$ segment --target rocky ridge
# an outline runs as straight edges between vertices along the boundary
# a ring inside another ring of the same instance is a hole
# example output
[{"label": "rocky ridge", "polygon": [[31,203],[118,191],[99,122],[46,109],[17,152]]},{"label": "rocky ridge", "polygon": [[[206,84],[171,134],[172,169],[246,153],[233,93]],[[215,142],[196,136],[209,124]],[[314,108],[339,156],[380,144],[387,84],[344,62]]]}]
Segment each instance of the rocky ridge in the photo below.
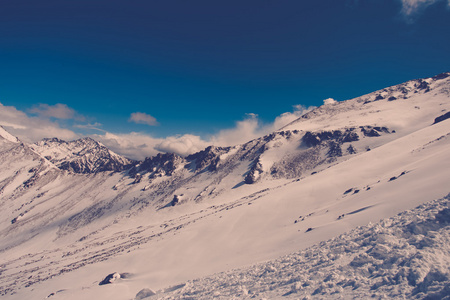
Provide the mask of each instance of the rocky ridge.
[{"label": "rocky ridge", "polygon": [[83,174],[94,173],[108,171],[120,172],[130,167],[133,161],[117,154],[113,152],[100,143],[88,137],[68,142],[55,138],[48,138],[34,144],[30,145],[32,149],[56,165],[60,169]]}]

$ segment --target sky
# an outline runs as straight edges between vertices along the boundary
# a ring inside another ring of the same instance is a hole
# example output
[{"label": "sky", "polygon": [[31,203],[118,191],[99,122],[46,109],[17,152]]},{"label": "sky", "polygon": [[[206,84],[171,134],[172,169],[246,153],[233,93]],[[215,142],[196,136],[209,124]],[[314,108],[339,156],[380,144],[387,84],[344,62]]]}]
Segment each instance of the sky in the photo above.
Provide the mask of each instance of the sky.
[{"label": "sky", "polygon": [[119,153],[134,159],[142,159],[160,152],[174,152],[184,156],[210,145],[225,146],[243,143],[277,129],[330,99],[342,101],[413,79],[433,76],[450,70],[450,0],[327,0],[309,1],[287,0],[212,1],[182,0],[151,1],[93,0],[63,1],[1,0],[0,5],[0,125],[26,142],[34,142],[46,137],[57,137],[68,141],[89,135]]}]

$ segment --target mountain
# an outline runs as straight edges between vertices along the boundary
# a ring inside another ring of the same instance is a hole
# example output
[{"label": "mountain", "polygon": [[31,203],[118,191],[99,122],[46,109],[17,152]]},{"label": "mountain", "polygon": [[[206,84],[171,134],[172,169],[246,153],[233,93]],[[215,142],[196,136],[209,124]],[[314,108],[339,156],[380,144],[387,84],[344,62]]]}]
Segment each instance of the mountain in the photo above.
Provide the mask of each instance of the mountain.
[{"label": "mountain", "polygon": [[88,137],[68,142],[64,141],[57,138],[45,139],[35,144],[29,145],[32,149],[56,165],[61,169],[84,174],[108,171],[120,172],[131,165],[132,161],[113,152],[100,143]]},{"label": "mountain", "polygon": [[[325,104],[269,135],[232,147],[210,147],[186,157],[165,152],[136,163],[114,154],[101,144],[89,139],[67,142],[55,139],[45,140],[34,145],[27,145],[2,132],[0,142],[0,294],[7,299],[51,298],[56,299],[142,299],[146,296],[171,299],[221,297],[225,299],[235,296],[241,298],[263,297],[276,298],[304,296],[319,298],[334,298],[335,294],[352,297],[388,296],[421,298],[445,293],[450,277],[450,269],[440,262],[435,269],[425,257],[443,262],[450,261],[447,251],[434,256],[427,255],[448,247],[447,197],[449,192],[450,162],[448,155],[450,148],[450,72],[429,78],[414,80],[346,101]],[[412,228],[424,218],[438,221],[430,232]],[[397,260],[404,246],[417,255],[402,266]],[[394,240],[400,236],[390,230],[414,233],[396,249]],[[234,272],[225,280],[214,274],[248,266],[240,272]],[[356,283],[340,281],[348,273]],[[331,287],[319,286],[317,282],[334,283]],[[375,241],[380,242],[380,249],[371,250]],[[414,265],[428,265],[415,273]],[[211,292],[208,284],[220,286]],[[403,289],[405,283],[403,277],[412,289]],[[402,215],[408,215],[407,219],[396,222]],[[439,201],[438,207],[426,204]],[[364,271],[356,270],[353,266],[364,267]],[[247,266],[265,261],[264,265]],[[323,256],[313,256],[323,250]],[[347,241],[349,248],[342,248]]]}]

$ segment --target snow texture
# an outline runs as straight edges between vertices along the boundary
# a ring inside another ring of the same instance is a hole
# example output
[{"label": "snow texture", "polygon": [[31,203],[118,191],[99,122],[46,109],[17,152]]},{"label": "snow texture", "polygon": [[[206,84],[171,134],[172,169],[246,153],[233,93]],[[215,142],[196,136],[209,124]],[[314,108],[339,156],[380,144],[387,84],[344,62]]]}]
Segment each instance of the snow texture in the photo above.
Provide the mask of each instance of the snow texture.
[{"label": "snow texture", "polygon": [[270,261],[238,270],[233,270],[186,282],[178,289],[167,289],[156,292],[156,296],[147,299],[229,299],[233,298],[246,299],[377,299],[450,299],[450,193],[447,197],[426,203],[414,209],[403,212],[394,217],[364,226],[359,227],[349,232],[299,252]]}]

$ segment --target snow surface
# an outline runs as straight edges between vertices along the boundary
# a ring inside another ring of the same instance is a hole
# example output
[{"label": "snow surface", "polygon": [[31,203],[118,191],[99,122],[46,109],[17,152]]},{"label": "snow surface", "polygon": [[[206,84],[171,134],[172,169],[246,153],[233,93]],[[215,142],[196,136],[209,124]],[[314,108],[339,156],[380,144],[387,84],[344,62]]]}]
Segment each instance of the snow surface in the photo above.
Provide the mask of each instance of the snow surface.
[{"label": "snow surface", "polygon": [[[438,232],[437,239],[414,252],[412,239],[390,231],[392,220],[380,226],[380,232],[386,231],[386,241],[374,237],[381,248],[370,250],[375,225],[368,225],[448,194],[450,174],[450,119],[434,124],[433,120],[450,110],[450,76],[424,80],[416,80],[354,99],[322,106],[273,134],[230,148],[211,147],[185,158],[170,154],[162,154],[138,163],[128,170],[78,174],[50,167],[48,160],[22,143],[0,142],[0,294],[6,299],[133,299],[159,292],[155,297],[211,298],[209,282],[214,289],[212,296],[269,298],[311,296],[321,298],[359,298],[374,294],[377,298],[390,297],[424,297],[447,291],[448,271],[448,227],[436,228],[421,234],[432,239],[431,232]],[[415,256],[422,267],[434,261],[438,271],[401,264],[395,255],[392,262],[394,272],[405,267],[406,277],[415,278],[409,289],[386,269],[384,249],[394,256],[397,245],[405,245],[405,257]],[[337,249],[333,248],[339,241],[324,242],[358,227],[367,226],[367,245],[357,238],[360,228],[348,234],[350,242]],[[239,276],[221,279],[228,270],[264,262],[264,270],[254,267],[230,274],[247,274],[248,280]],[[112,284],[99,285],[107,274],[121,274]],[[361,279],[361,289],[355,283],[339,284],[350,278]],[[300,271],[294,267],[295,257],[304,257],[295,265],[312,268]],[[278,267],[287,256],[292,266]],[[440,211],[448,199],[436,202]],[[352,131],[358,138],[343,138]],[[441,246],[444,252],[440,254],[432,248]],[[424,209],[437,217],[436,209]],[[321,248],[328,256],[326,261],[320,254]],[[410,221],[418,224],[429,217]],[[412,291],[419,286],[425,287],[419,292]],[[70,158],[61,155],[61,163]],[[56,146],[45,150],[57,152]],[[420,275],[412,275],[417,268]],[[346,151],[352,145],[354,152]]]},{"label": "snow surface", "polygon": [[229,299],[233,298],[250,299],[363,299],[371,298],[380,299],[450,299],[450,194],[444,198],[428,202],[414,209],[403,212],[394,217],[359,227],[349,232],[301,251],[249,267],[220,273],[206,277],[187,281],[158,291],[144,299]]},{"label": "snow surface", "polygon": [[20,142],[18,138],[12,135],[8,132],[1,126],[0,127],[0,138],[1,138],[10,142],[16,143]]}]

